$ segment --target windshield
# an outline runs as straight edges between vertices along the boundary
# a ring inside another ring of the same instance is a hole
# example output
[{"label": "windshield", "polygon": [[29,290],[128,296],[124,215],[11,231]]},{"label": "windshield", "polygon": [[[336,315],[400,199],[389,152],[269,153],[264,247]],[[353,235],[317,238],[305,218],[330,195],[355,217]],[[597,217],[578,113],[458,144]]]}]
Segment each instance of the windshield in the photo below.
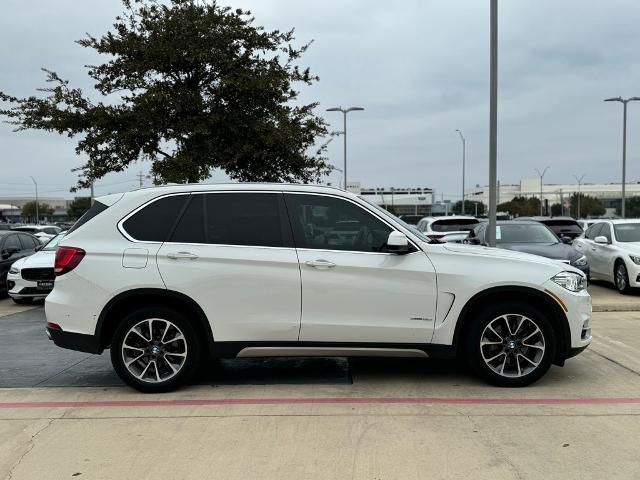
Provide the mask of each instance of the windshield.
[{"label": "windshield", "polygon": [[500,225],[496,227],[496,243],[500,244],[519,243],[536,243],[541,244],[558,243],[558,239],[546,226],[539,224],[516,224],[512,225]]},{"label": "windshield", "polygon": [[445,219],[434,221],[431,225],[431,230],[435,232],[455,232],[466,231],[468,232],[474,229],[480,222],[476,219]]},{"label": "windshield", "polygon": [[64,233],[58,234],[58,235],[54,237],[48,242],[45,245],[42,249],[42,251],[51,251],[55,250],[60,242],[64,236],[66,232]]},{"label": "windshield", "polygon": [[429,239],[420,231],[416,227],[405,222],[385,209],[374,203],[373,202],[363,198],[366,203],[371,206],[378,212],[384,216],[402,224],[408,230],[422,241],[429,242]]},{"label": "windshield", "polygon": [[640,242],[640,223],[629,223],[625,224],[614,224],[615,238],[620,242]]},{"label": "windshield", "polygon": [[546,220],[542,223],[549,227],[557,234],[581,234],[583,231],[579,224],[577,222],[570,220]]}]

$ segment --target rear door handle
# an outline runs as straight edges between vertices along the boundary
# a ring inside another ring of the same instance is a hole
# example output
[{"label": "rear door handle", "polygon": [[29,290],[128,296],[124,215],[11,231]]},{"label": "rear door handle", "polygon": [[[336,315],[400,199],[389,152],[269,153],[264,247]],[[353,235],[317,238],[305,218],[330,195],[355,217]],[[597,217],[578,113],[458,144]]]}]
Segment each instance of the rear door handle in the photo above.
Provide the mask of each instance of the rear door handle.
[{"label": "rear door handle", "polygon": [[179,259],[189,259],[193,260],[198,258],[198,255],[188,252],[180,251],[182,252],[175,252],[167,253],[167,258],[176,260]]},{"label": "rear door handle", "polygon": [[316,259],[318,260],[309,261],[305,261],[306,265],[314,268],[323,269],[327,269],[335,267],[336,265],[335,263],[322,259]]}]

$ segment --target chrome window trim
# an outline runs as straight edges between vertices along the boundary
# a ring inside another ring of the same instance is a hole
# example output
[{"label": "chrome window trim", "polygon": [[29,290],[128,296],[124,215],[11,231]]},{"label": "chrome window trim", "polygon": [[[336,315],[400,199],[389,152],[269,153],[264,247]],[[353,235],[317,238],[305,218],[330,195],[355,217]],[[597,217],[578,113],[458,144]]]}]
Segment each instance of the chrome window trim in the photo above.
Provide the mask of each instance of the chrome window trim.
[{"label": "chrome window trim", "polygon": [[132,237],[128,233],[123,226],[124,222],[141,210],[155,202],[168,197],[182,195],[186,196],[223,193],[266,193],[279,194],[310,195],[330,197],[347,201],[355,205],[366,212],[370,214],[395,231],[399,231],[406,235],[410,243],[417,251],[409,254],[424,252],[417,244],[410,235],[410,232],[406,232],[389,222],[378,214],[350,198],[334,194],[313,192],[295,191],[288,191],[265,189],[267,190],[224,190],[180,192],[168,193],[151,199],[140,205],[123,217],[117,224],[118,231],[128,240],[133,243],[153,244],[184,245],[198,246],[207,245],[226,247],[252,248],[311,251],[342,252],[363,254],[384,255],[398,255],[390,252],[368,252],[348,250],[339,250],[307,248],[283,247],[264,246],[256,245],[239,245],[185,242],[166,242],[138,240]]}]

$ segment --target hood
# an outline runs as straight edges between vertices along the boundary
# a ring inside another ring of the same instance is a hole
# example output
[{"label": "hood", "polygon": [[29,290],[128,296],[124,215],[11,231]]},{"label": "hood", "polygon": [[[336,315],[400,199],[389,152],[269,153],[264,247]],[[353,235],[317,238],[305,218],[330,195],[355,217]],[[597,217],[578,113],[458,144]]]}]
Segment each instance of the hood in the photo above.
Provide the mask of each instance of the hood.
[{"label": "hood", "polygon": [[579,272],[580,271],[569,265],[560,263],[556,260],[537,255],[504,249],[505,248],[495,248],[464,244],[449,243],[442,245],[446,250],[457,253],[477,255],[479,256],[499,258],[507,260],[521,261],[531,263],[535,263],[543,265],[547,265],[556,269],[562,269]]},{"label": "hood", "polygon": [[[28,257],[21,259],[22,263],[19,265],[21,269],[24,268],[53,268],[55,260],[55,251],[40,251]],[[18,266],[16,261],[14,265]]]},{"label": "hood", "polygon": [[556,260],[574,261],[583,255],[570,245],[562,243],[546,244],[537,244],[532,243],[528,244],[501,244],[497,247],[504,249],[541,256]]},{"label": "hood", "polygon": [[618,242],[617,245],[620,248],[629,253],[640,256],[640,242]]}]

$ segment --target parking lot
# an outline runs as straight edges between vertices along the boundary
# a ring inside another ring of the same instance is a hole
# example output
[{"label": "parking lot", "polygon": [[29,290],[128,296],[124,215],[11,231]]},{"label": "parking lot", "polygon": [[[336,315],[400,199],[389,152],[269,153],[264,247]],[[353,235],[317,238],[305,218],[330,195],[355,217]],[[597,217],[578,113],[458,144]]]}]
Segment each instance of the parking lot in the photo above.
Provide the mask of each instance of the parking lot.
[{"label": "parking lot", "polygon": [[0,301],[0,477],[15,479],[52,478],[199,478],[224,479],[275,478],[287,479],[494,478],[534,479],[545,478],[640,478],[639,444],[640,414],[640,296],[622,296],[603,284],[590,286],[594,301],[594,343],[585,353],[552,370],[538,383],[526,389],[508,390],[489,387],[453,362],[410,359],[302,359],[230,360],[206,366],[193,384],[169,395],[142,395],[122,385],[113,372],[107,354],[98,357],[56,348],[43,334],[44,308],[15,306],[8,300]]}]

